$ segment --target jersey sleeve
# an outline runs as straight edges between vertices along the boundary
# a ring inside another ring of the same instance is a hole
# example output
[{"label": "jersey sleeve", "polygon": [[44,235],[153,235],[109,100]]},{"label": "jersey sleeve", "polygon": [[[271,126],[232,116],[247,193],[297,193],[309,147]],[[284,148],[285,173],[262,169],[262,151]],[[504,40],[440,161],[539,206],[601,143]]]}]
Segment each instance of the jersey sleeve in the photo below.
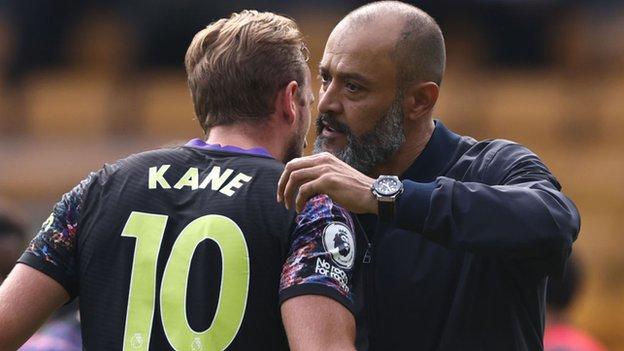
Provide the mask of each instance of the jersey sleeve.
[{"label": "jersey sleeve", "polygon": [[68,293],[72,299],[77,296],[78,289],[76,259],[76,236],[79,229],[79,221],[83,199],[87,188],[94,180],[96,173],[92,174],[69,192],[63,195],[61,199],[54,207],[51,213],[18,261],[42,272],[58,282]]},{"label": "jersey sleeve", "polygon": [[352,217],[346,210],[338,206],[326,195],[318,195],[308,201],[304,209],[296,218],[296,226],[293,233],[288,256],[282,271],[280,285],[280,304],[292,297],[303,295],[323,295],[338,301],[353,313],[354,307],[353,285],[352,281],[356,255],[356,239]]}]

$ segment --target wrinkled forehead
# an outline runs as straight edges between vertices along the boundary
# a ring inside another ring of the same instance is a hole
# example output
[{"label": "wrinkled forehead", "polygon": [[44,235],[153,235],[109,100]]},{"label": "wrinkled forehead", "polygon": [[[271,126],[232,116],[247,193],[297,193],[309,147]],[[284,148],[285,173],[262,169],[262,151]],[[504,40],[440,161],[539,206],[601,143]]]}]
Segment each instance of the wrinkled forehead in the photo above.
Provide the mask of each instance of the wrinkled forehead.
[{"label": "wrinkled forehead", "polygon": [[351,72],[363,75],[375,79],[383,77],[387,78],[388,74],[394,74],[396,69],[393,57],[400,27],[395,23],[391,23],[387,21],[372,21],[368,23],[362,23],[350,24],[343,21],[333,30],[328,39],[320,67],[336,73],[341,72]]}]

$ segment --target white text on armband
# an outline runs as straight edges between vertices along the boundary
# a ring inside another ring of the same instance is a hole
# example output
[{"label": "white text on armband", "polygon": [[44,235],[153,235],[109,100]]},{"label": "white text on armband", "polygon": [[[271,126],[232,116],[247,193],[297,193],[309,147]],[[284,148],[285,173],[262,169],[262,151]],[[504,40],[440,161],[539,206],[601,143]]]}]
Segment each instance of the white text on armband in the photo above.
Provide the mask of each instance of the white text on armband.
[{"label": "white text on armband", "polygon": [[315,272],[317,274],[323,275],[334,279],[338,282],[341,288],[347,292],[349,292],[348,281],[348,277],[345,271],[331,264],[330,262],[319,257],[317,258]]}]

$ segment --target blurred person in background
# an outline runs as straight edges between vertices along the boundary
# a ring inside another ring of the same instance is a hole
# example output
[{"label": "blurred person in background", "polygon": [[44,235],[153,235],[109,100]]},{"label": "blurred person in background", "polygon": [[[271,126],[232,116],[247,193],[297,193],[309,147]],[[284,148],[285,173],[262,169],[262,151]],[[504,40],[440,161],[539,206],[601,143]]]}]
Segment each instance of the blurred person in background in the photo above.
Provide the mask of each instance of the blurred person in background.
[{"label": "blurred person in background", "polygon": [[578,258],[572,256],[568,261],[563,275],[559,277],[553,277],[549,279],[547,287],[547,295],[546,299],[547,303],[546,326],[544,338],[544,347],[545,351],[606,351],[606,348],[584,331],[575,327],[570,319],[570,315],[578,290],[584,282],[582,265]]},{"label": "blurred person in background", "polygon": [[0,200],[0,283],[2,283],[14,266],[17,260],[23,251],[27,240],[25,223],[23,223],[21,219],[10,207]]},{"label": "blurred person in background", "polygon": [[77,351],[82,350],[82,342],[78,306],[78,299],[60,308],[18,351]]},{"label": "blurred person in background", "polygon": [[287,207],[301,210],[309,197],[319,193],[327,194],[337,203],[355,213],[368,237],[369,247],[364,257],[365,294],[362,313],[358,317],[358,336],[367,334],[370,348],[376,350],[408,350],[466,351],[543,350],[546,281],[561,271],[579,231],[581,218],[573,202],[562,193],[560,184],[536,154],[522,145],[502,139],[480,141],[454,133],[432,117],[445,69],[446,52],[443,35],[435,20],[419,8],[396,1],[383,1],[369,4],[355,10],[338,23],[329,36],[319,68],[321,81],[315,155],[296,159],[288,163],[279,183],[277,196]]},{"label": "blurred person in background", "polygon": [[240,350],[275,350],[298,349],[351,350],[355,336],[351,282],[356,253],[353,223],[349,214],[323,195],[313,199],[300,216],[275,202],[274,191],[285,161],[301,156],[310,124],[310,106],[313,102],[306,46],[293,20],[267,12],[243,11],[214,22],[196,35],[186,53],[185,66],[197,118],[206,135],[206,140],[194,139],[182,147],[155,150],[133,155],[93,173],[62,197],[2,286],[0,292],[0,350],[15,350],[50,314],[67,301],[80,297],[80,314],[84,349],[94,350],[129,349]]}]

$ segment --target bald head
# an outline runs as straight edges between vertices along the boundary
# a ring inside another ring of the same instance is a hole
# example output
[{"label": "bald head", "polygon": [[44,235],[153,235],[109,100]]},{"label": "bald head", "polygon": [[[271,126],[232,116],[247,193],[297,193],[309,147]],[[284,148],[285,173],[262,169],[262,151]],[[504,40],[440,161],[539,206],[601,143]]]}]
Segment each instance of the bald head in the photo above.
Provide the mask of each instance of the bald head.
[{"label": "bald head", "polygon": [[372,31],[381,26],[387,28],[387,34],[392,35],[393,47],[390,53],[397,67],[397,78],[399,89],[404,88],[412,83],[420,81],[430,81],[440,85],[444,73],[446,57],[443,35],[438,25],[432,17],[417,7],[397,1],[381,1],[368,4],[357,9],[348,14],[338,26],[360,33],[367,30]]}]

